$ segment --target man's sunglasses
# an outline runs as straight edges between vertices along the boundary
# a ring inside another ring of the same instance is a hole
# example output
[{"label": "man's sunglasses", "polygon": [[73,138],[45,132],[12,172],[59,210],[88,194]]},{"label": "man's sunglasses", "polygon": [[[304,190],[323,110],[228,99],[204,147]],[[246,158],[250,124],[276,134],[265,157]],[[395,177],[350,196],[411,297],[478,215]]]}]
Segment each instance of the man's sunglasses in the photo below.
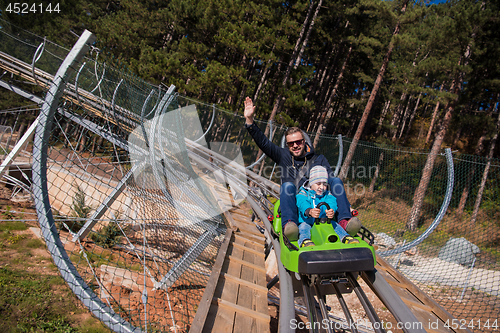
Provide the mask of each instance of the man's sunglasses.
[{"label": "man's sunglasses", "polygon": [[298,147],[299,146],[302,146],[304,143],[304,139],[302,139],[298,140],[289,142],[287,142],[287,144],[289,147],[293,147],[296,143]]}]

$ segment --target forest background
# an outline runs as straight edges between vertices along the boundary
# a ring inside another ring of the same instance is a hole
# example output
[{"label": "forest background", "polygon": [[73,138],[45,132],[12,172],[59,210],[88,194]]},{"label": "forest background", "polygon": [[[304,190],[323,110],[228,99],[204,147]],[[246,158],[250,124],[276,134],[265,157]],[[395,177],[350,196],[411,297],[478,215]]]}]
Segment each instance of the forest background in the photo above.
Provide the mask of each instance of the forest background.
[{"label": "forest background", "polygon": [[[242,114],[244,97],[251,96],[257,105],[257,119],[271,119],[287,126],[297,125],[309,132],[320,134],[339,134],[354,138],[353,145],[360,139],[374,142],[437,149],[447,146],[462,153],[498,157],[499,151],[495,146],[500,122],[498,107],[500,84],[499,4],[495,1],[454,0],[435,4],[422,1],[397,0],[391,1],[370,0],[332,1],[323,0],[286,2],[271,0],[254,1],[132,0],[110,1],[63,0],[51,2],[53,9],[58,3],[58,11],[32,12],[20,15],[6,9],[10,3],[2,0],[0,16],[11,23],[70,48],[85,28],[97,35],[100,60],[123,65],[140,77],[154,84],[175,85],[180,93]],[[19,106],[19,98],[2,90],[0,109]],[[26,1],[31,9],[35,1]]]}]

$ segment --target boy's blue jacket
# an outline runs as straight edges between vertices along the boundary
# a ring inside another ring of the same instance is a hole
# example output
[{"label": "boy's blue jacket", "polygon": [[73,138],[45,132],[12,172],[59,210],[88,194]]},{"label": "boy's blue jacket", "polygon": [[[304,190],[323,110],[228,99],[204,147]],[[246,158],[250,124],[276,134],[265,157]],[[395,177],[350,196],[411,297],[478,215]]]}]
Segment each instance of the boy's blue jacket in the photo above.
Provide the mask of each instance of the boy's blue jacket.
[{"label": "boy's blue jacket", "polygon": [[[326,202],[335,212],[337,209],[337,202],[335,197],[327,189],[320,197],[312,190],[301,186],[300,190],[296,197],[298,210],[299,214],[299,223],[305,222],[311,225],[315,224],[314,223],[314,218],[307,215],[309,209],[316,208],[317,205],[322,202]],[[322,205],[321,210],[320,217],[326,217],[326,207]]]}]

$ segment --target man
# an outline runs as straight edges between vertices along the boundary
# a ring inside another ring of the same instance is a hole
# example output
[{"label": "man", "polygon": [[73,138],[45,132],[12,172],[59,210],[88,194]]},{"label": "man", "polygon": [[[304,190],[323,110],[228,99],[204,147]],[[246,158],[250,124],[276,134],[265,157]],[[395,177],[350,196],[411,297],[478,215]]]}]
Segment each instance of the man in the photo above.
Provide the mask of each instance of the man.
[{"label": "man", "polygon": [[354,236],[359,230],[361,226],[361,222],[357,217],[353,217],[351,213],[351,208],[346,196],[343,183],[339,178],[335,177],[333,172],[326,158],[322,155],[315,155],[313,148],[306,143],[304,137],[302,130],[296,127],[289,128],[285,133],[287,148],[282,148],[276,145],[269,140],[254,122],[254,117],[255,107],[252,100],[246,96],[245,103],[244,116],[246,120],[245,126],[252,137],[260,149],[276,163],[279,165],[279,169],[281,180],[280,201],[282,224],[282,229],[284,233],[289,239],[293,241],[298,239],[298,216],[296,202],[296,195],[297,191],[307,180],[309,176],[309,170],[316,165],[321,165],[326,168],[329,176],[328,181],[331,192],[337,200],[338,209],[335,215],[338,222],[350,235]]}]

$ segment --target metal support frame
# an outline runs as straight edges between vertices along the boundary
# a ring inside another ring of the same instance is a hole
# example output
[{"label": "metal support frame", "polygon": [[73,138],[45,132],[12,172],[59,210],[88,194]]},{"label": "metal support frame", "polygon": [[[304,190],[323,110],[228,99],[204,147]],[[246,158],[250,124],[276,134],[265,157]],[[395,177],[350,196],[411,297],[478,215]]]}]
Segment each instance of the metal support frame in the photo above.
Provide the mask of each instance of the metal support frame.
[{"label": "metal support frame", "polygon": [[9,166],[15,159],[19,154],[23,148],[32,138],[34,134],[36,128],[40,122],[40,116],[35,119],[35,120],[27,130],[23,136],[18,141],[14,147],[9,153],[4,160],[0,166],[0,178],[5,171]]},{"label": "metal support frame", "polygon": [[104,214],[123,191],[126,187],[127,180],[135,173],[137,169],[141,168],[144,164],[135,164],[120,181],[118,185],[112,192],[100,205],[90,218],[86,222],[84,226],[79,230],[77,234],[73,237],[72,241],[75,242],[78,240],[83,240],[84,237],[86,237],[93,227]]},{"label": "metal support frame", "polygon": [[47,246],[62,276],[67,282],[73,292],[96,317],[102,321],[112,330],[124,332],[141,332],[140,328],[134,327],[102,301],[85,282],[70,259],[59,237],[53,216],[48,194],[47,181],[47,145],[51,132],[51,126],[58,104],[59,99],[64,90],[66,84],[65,79],[71,73],[76,62],[80,61],[88,50],[89,45],[95,41],[95,36],[89,31],[85,30],[59,68],[49,89],[42,106],[34,139],[33,161],[33,192],[35,200],[35,205],[42,233],[46,241]]},{"label": "metal support frame", "polygon": [[[318,281],[317,280],[314,284],[314,290],[317,296],[321,314],[322,316],[322,323],[324,319],[329,320],[329,316],[328,311],[326,307],[325,296],[321,294],[321,293],[320,289],[318,285]],[[326,324],[326,329],[328,333],[333,333],[332,330],[331,325]]]},{"label": "metal support frame", "polygon": [[309,330],[311,332],[318,332],[318,330],[315,325],[321,321],[318,319],[314,297],[311,291],[311,286],[310,288],[311,283],[309,279],[306,275],[301,275],[300,278],[302,285],[303,291],[309,322],[312,326]]},{"label": "metal support frame", "polygon": [[385,333],[385,329],[382,326],[382,324],[378,316],[373,307],[369,301],[366,295],[351,272],[347,272],[346,275],[356,294],[368,317],[371,322],[374,329],[376,333]]},{"label": "metal support frame", "polygon": [[211,230],[205,231],[182,257],[178,260],[177,260],[173,266],[161,280],[154,285],[154,289],[162,289],[166,290],[174,284],[177,280],[190,266],[194,261],[204,250],[213,240],[219,233],[217,231],[217,227],[214,225]]}]

